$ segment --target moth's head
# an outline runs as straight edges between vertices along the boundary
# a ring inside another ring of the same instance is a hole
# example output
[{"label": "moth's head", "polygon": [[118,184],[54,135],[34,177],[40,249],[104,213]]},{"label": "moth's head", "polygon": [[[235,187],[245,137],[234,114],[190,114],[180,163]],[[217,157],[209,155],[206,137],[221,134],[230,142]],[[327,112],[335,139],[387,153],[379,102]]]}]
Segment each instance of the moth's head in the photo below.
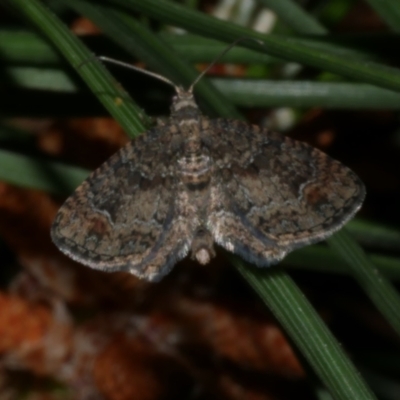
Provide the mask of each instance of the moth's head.
[{"label": "moth's head", "polygon": [[185,119],[189,117],[193,118],[200,115],[200,112],[198,106],[195,101],[194,96],[191,90],[186,90],[181,87],[176,87],[176,94],[173,98],[171,108],[171,118],[176,118]]}]

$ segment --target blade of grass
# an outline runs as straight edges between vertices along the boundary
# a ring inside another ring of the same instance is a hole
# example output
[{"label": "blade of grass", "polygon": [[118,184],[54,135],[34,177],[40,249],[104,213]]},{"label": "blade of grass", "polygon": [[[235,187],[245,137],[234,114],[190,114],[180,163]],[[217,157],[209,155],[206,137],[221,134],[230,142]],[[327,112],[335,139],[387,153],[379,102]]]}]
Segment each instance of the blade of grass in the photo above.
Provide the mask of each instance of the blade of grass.
[{"label": "blade of grass", "polygon": [[249,41],[241,42],[241,46],[307,65],[323,69],[354,79],[398,91],[400,90],[400,70],[377,63],[347,59],[335,55],[326,51],[316,50],[298,43],[294,44],[285,38],[274,35],[265,35],[229,22],[216,19],[204,14],[184,7],[176,3],[163,0],[108,0],[109,3],[133,10],[166,23],[175,25],[201,35],[226,42],[232,42],[240,37],[248,37],[263,41],[263,45]]},{"label": "blade of grass", "polygon": [[391,29],[392,31],[396,32],[400,32],[400,5],[398,0],[366,0],[374,10],[378,13]]},{"label": "blade of grass", "polygon": [[291,81],[246,80],[242,79],[228,80],[230,79],[214,79],[213,81],[216,87],[228,97],[233,102],[238,105],[246,107],[264,107],[277,106],[307,108],[308,107],[323,107],[341,109],[361,109],[365,108],[382,109],[400,109],[400,93],[366,84],[343,83],[337,82]]},{"label": "blade of grass", "polygon": [[6,63],[29,63],[30,66],[47,64],[52,65],[60,63],[61,59],[50,45],[42,38],[33,32],[27,31],[19,31],[4,29],[0,30],[0,53],[2,61]]},{"label": "blade of grass", "polygon": [[290,277],[277,268],[274,272],[260,269],[255,270],[254,266],[247,266],[235,257],[230,257],[232,262],[246,279],[283,326],[325,385],[329,388],[331,393],[335,399],[374,399],[375,397],[368,387],[363,382],[358,373],[337,342],[305,297],[293,282]]},{"label": "blade of grass", "polygon": [[320,22],[304,10],[296,3],[290,0],[258,0],[259,3],[275,12],[277,16],[296,32],[308,34],[325,34],[329,32]]},{"label": "blade of grass", "polygon": [[26,156],[5,150],[0,150],[0,180],[24,187],[41,190],[48,192],[65,196],[73,191],[89,174],[87,170],[33,157]]},{"label": "blade of grass", "polygon": [[[400,45],[400,39],[398,35],[389,33],[361,33],[359,34],[345,34],[313,35],[274,35],[291,41],[295,44],[312,48],[318,51],[327,52],[343,57],[361,60],[363,59],[370,60],[394,60],[398,61],[400,56],[392,50]],[[162,32],[163,38],[176,48],[180,52],[192,61],[205,62],[211,62],[227,45],[220,41],[191,34],[179,35]],[[220,61],[228,62],[249,63],[281,62],[284,60],[241,47],[235,47],[224,56]],[[265,59],[259,57],[269,57]]]},{"label": "blade of grass", "polygon": [[393,227],[382,224],[373,223],[362,219],[358,219],[356,220],[352,220],[346,227],[353,237],[357,238],[357,241],[365,245],[372,246],[376,248],[395,251],[399,251],[400,247],[400,230]]},{"label": "blade of grass", "polygon": [[[282,261],[282,265],[293,268],[304,270],[308,270],[322,273],[331,272],[329,273],[351,275],[352,273],[347,263],[336,251],[332,250],[325,246],[319,245],[315,245],[296,250],[295,252],[291,253]],[[378,254],[369,254],[368,255],[372,262],[378,267],[380,271],[387,279],[399,280],[400,276],[400,258],[390,257]]]},{"label": "blade of grass", "polygon": [[78,88],[68,74],[64,71],[60,69],[50,68],[20,67],[15,67],[11,68],[4,68],[3,71],[4,75],[7,76],[8,86],[17,86],[21,88],[34,90],[53,91],[58,93],[63,92],[72,93],[76,92]]},{"label": "blade of grass", "polygon": [[[399,35],[383,33],[367,33],[363,34],[334,34],[319,36],[282,36],[293,42],[319,50],[324,50],[346,58],[369,59],[399,61],[400,57],[397,52],[393,52],[393,48],[400,46],[400,40]],[[18,65],[23,64],[28,66],[41,65],[51,66],[60,64],[61,59],[57,52],[40,36],[33,32],[18,30],[0,29],[0,53],[2,61],[7,64]],[[180,56],[184,56],[188,61],[206,63],[212,62],[226,47],[226,43],[216,40],[190,34],[180,35],[163,32],[158,35],[178,52]],[[264,64],[285,62],[282,59],[241,47],[235,47],[221,58],[220,62],[231,63],[255,63]],[[104,37],[97,35],[86,35],[80,38],[85,43],[89,43],[97,49],[102,49],[102,54],[110,50]]]},{"label": "blade of grass", "polygon": [[363,250],[351,237],[346,231],[346,229],[343,229],[327,240],[330,247],[331,247],[345,259],[352,271],[354,277],[378,309],[398,334],[400,334],[400,296],[389,280],[382,276],[378,270],[371,262],[366,255]]}]

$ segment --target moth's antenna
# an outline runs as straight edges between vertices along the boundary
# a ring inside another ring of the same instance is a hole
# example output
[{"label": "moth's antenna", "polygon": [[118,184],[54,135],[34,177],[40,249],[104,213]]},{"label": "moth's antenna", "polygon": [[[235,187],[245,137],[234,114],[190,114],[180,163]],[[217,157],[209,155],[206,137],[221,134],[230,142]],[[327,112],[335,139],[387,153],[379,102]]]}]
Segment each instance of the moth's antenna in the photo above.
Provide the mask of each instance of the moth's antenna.
[{"label": "moth's antenna", "polygon": [[119,65],[121,67],[131,69],[153,77],[170,85],[174,88],[176,93],[182,92],[182,89],[164,76],[155,73],[142,68],[136,67],[134,65],[108,57],[104,56],[99,56],[93,55],[92,57],[80,63],[77,67],[78,69],[82,67],[82,65],[86,64],[94,59],[107,62],[111,64]]},{"label": "moth's antenna", "polygon": [[265,43],[260,40],[248,37],[242,37],[237,39],[225,48],[207,67],[195,80],[190,87],[189,86],[188,92],[192,92],[194,87],[198,82],[221,58],[235,46],[242,41],[246,40],[250,40],[262,45]]},{"label": "moth's antenna", "polygon": [[133,70],[143,73],[162,81],[174,87],[175,91],[179,94],[180,88],[171,81],[165,77],[156,73],[137,67],[128,63],[104,56],[99,56],[95,58],[105,62],[106,62],[127,68]]},{"label": "moth's antenna", "polygon": [[[178,95],[182,90],[180,86],[176,85],[171,81],[165,77],[159,74],[140,68],[128,63],[105,56],[94,56],[96,59],[116,65],[120,66],[143,73],[155,78],[168,84],[174,88]],[[203,76],[228,52],[235,46],[239,43],[245,40],[250,40],[262,45],[265,43],[260,40],[248,37],[242,37],[235,40],[222,51],[207,67],[204,71],[202,71],[191,85],[188,90],[189,93],[192,93],[194,87]],[[77,68],[79,68],[86,63],[90,61],[90,59],[88,59],[79,64]]]}]

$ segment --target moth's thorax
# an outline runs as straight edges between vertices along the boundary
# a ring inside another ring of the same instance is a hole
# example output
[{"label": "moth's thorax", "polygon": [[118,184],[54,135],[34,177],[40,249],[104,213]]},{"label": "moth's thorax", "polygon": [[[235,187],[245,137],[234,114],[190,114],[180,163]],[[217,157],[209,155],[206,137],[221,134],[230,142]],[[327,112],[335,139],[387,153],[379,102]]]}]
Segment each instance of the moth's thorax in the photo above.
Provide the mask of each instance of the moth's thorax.
[{"label": "moth's thorax", "polygon": [[[213,165],[211,156],[206,148],[202,147],[198,151],[190,152],[184,152],[177,161],[177,171],[181,178],[183,183],[188,186],[192,190],[202,190],[210,181],[212,174]],[[197,145],[197,143],[190,142],[188,145],[193,144]]]},{"label": "moth's thorax", "polygon": [[200,124],[201,120],[201,114],[195,101],[192,93],[185,91],[182,88],[174,98],[171,109],[171,118],[175,121],[179,121],[179,130],[182,140],[182,146],[181,151],[177,160],[177,172],[184,184],[191,190],[204,190],[205,186],[210,182],[212,171],[212,160],[207,147],[205,147],[201,140]]}]

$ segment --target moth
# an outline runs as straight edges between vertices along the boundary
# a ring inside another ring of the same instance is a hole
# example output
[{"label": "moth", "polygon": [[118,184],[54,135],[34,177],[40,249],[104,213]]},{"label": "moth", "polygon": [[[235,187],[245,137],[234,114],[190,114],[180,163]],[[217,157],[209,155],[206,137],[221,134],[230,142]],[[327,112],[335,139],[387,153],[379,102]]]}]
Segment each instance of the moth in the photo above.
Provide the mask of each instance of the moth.
[{"label": "moth", "polygon": [[122,148],[90,175],[65,202],[58,212],[51,229],[51,237],[59,249],[73,259],[87,266],[104,271],[126,271],[148,281],[158,281],[170,271],[176,263],[189,254],[201,264],[207,264],[215,255],[215,243],[261,268],[277,263],[288,253],[300,247],[324,240],[351,219],[360,207],[365,195],[364,185],[354,172],[314,147],[261,127],[240,121],[224,119],[211,119],[201,114],[193,95],[194,83],[187,91],[162,77],[152,74],[175,87],[176,95],[173,99],[168,123],[150,129]]}]

